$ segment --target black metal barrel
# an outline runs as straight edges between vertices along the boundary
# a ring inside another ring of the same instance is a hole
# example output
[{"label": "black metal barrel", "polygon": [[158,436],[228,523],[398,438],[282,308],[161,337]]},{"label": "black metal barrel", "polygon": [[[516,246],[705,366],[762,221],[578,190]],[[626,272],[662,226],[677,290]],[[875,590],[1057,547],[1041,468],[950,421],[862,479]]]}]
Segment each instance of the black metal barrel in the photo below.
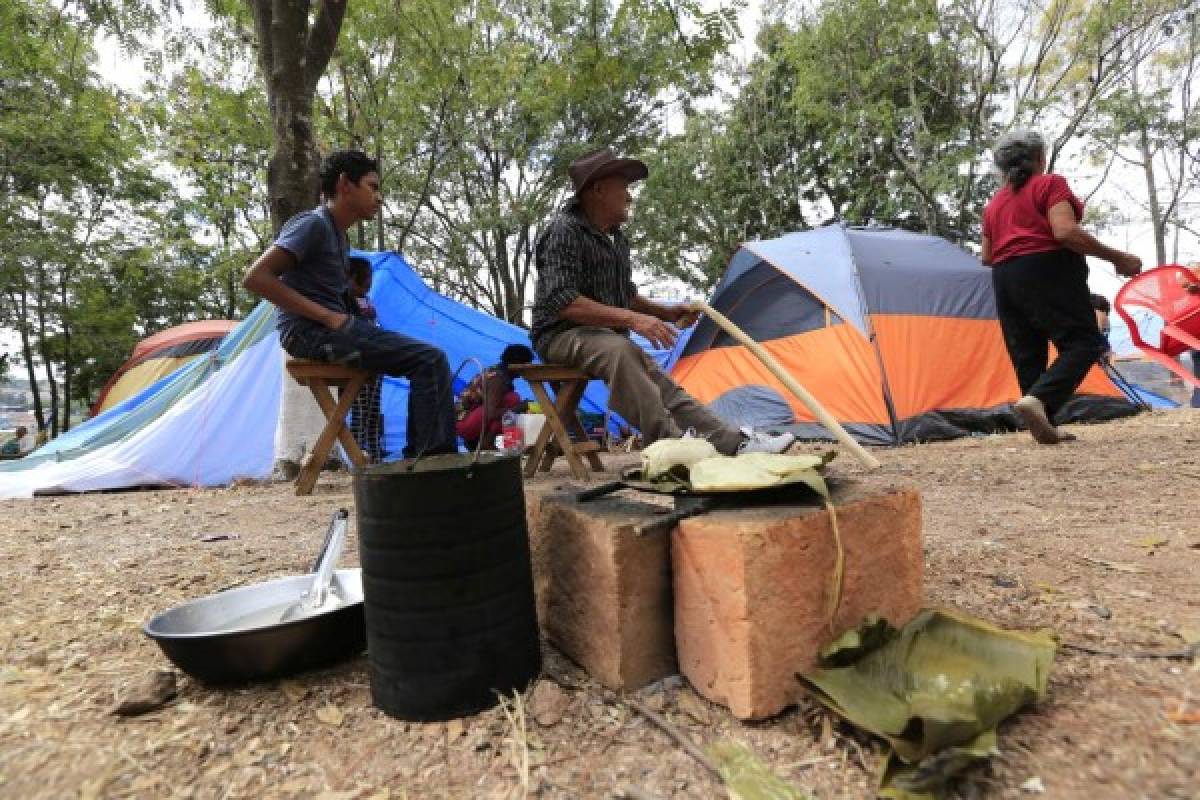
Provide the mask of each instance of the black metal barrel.
[{"label": "black metal barrel", "polygon": [[525,689],[540,672],[541,664],[520,458],[485,452],[473,463],[472,455],[445,455],[372,466],[357,472],[354,480],[372,695],[375,705],[390,715],[407,720],[442,720],[471,714],[495,705],[499,693]]}]

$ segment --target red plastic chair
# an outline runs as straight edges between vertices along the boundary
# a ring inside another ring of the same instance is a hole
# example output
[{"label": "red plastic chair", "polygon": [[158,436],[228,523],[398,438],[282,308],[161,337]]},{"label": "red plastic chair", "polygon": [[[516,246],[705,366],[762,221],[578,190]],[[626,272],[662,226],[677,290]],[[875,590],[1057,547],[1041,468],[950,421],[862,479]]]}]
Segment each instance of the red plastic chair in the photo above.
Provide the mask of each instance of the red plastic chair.
[{"label": "red plastic chair", "polygon": [[[1116,311],[1128,327],[1133,344],[1144,354],[1172,371],[1190,384],[1200,388],[1200,379],[1182,366],[1176,357],[1189,350],[1200,350],[1200,292],[1188,291],[1182,283],[1200,284],[1200,276],[1180,265],[1172,264],[1152,269],[1130,280],[1117,293],[1114,304]],[[1158,346],[1152,345],[1144,340],[1128,309],[1137,307],[1146,309],[1162,318],[1164,322]]]}]

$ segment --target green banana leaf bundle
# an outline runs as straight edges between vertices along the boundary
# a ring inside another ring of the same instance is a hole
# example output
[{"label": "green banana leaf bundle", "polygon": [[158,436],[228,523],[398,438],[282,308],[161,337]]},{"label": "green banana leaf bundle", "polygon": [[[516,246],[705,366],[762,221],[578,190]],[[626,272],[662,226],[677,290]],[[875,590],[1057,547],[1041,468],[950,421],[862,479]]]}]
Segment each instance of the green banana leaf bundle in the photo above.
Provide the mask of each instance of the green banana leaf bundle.
[{"label": "green banana leaf bundle", "polygon": [[938,800],[950,780],[966,767],[997,752],[997,724],[1017,711],[1044,699],[1057,644],[1049,633],[1008,631],[961,613],[944,610],[925,610],[899,631],[878,619],[869,619],[862,628],[843,635],[823,652],[822,666],[807,674],[797,676],[825,706],[850,722],[885,739],[893,749],[880,776],[879,796],[896,800]]}]

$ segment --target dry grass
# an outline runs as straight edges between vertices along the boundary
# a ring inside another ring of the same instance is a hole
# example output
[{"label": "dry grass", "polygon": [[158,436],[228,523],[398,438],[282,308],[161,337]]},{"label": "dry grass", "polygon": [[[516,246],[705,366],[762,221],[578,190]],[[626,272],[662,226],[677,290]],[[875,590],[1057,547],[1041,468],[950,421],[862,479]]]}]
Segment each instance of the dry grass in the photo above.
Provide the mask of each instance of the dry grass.
[{"label": "dry grass", "polygon": [[[444,798],[610,798],[622,787],[661,799],[721,797],[720,782],[645,718],[614,702],[552,649],[545,652],[545,675],[563,689],[553,713],[534,710],[530,695],[457,723],[417,724],[391,719],[372,706],[365,658],[282,682],[218,691],[181,678],[178,697],[158,712],[123,720],[108,713],[126,686],[167,665],[157,648],[138,629],[156,611],[219,589],[305,571],[320,545],[331,509],[352,505],[349,480],[325,476],[313,497],[295,498],[287,486],[126,493],[0,502],[7,523],[0,531],[7,591],[0,595],[0,795],[5,797],[218,798],[361,800]],[[1196,521],[1200,414],[1177,412],[1076,429],[1079,443],[1040,449],[1021,434],[881,451],[884,479],[918,486],[924,499],[929,604],[952,606],[1011,627],[1049,627],[1068,640],[1105,652],[1179,650],[1187,631],[1200,627],[1200,528]],[[1195,798],[1200,780],[1200,724],[1189,721],[1200,697],[1200,673],[1190,662],[1110,657],[1064,649],[1057,660],[1048,703],[1001,728],[1002,754],[955,789],[958,799],[1027,797],[1018,787],[1037,776],[1055,800]],[[638,692],[637,698],[698,744],[730,739],[749,746],[775,773],[819,799],[869,797],[881,752],[872,740],[808,704],[761,723],[743,725],[675,680]],[[843,456],[833,468],[852,475],[858,469]]]},{"label": "dry grass", "polygon": [[524,698],[521,693],[515,693],[511,696],[501,696],[499,706],[508,724],[508,731],[503,741],[509,751],[509,766],[516,773],[517,782],[508,796],[511,800],[525,800],[530,794],[530,767],[531,761]]}]

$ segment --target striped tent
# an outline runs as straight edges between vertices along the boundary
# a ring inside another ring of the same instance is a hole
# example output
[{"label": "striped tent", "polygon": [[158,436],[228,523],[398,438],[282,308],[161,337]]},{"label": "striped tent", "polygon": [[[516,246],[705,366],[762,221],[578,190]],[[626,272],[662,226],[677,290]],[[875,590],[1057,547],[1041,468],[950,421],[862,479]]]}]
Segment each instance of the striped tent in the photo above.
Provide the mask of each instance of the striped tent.
[{"label": "striped tent", "polygon": [[[710,302],[771,352],[860,442],[882,444],[948,439],[979,432],[1016,429],[1018,422],[1008,405],[1020,396],[997,319],[989,271],[970,253],[942,239],[899,230],[834,225],[743,245],[734,255]],[[732,424],[791,429],[804,438],[830,438],[823,426],[743,347],[704,318],[680,349],[672,373],[682,386]],[[1136,409],[1097,367],[1059,414],[1059,422],[1111,419],[1132,414]]]},{"label": "striped tent", "polygon": [[216,349],[224,336],[238,324],[232,320],[205,320],[187,323],[164,330],[142,340],[137,344],[129,360],[118,369],[101,390],[90,412],[94,416],[113,407],[163,378],[197,357]]}]

